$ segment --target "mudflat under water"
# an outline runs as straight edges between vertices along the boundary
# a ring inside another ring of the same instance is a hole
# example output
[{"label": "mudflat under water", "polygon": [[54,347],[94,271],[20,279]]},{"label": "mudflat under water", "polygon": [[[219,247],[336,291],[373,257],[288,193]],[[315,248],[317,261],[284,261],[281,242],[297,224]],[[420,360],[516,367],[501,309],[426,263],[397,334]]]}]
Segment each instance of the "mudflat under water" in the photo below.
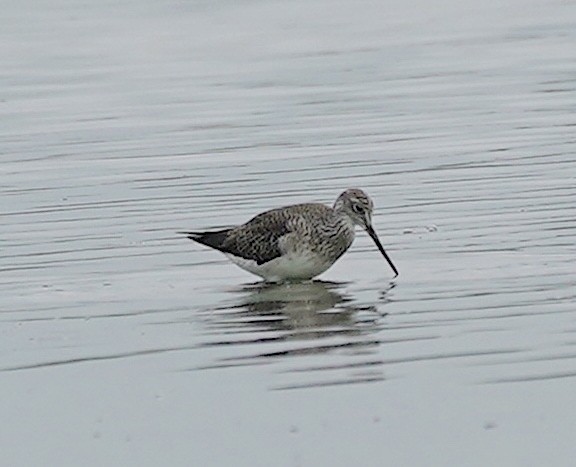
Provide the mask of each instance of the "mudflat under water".
[{"label": "mudflat under water", "polygon": [[[433,6],[423,1],[189,2],[157,1],[80,2],[62,0],[6,3],[0,18],[1,98],[0,154],[2,239],[0,247],[0,461],[1,465],[236,466],[572,466],[576,455],[576,221],[576,3],[567,1],[511,0],[490,4],[449,0]],[[265,286],[218,254],[174,234],[180,230],[219,228],[243,222],[264,209],[305,201],[332,202],[344,188],[363,187],[376,201],[374,225],[401,275],[396,279],[365,233],[334,267],[311,284]]]}]

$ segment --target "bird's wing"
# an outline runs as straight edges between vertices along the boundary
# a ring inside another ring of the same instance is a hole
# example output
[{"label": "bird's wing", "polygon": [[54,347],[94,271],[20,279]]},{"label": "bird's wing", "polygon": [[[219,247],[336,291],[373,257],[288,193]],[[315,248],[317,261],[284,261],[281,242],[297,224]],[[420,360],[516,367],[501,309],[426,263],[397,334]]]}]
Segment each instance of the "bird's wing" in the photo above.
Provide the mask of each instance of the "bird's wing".
[{"label": "bird's wing", "polygon": [[269,211],[254,218],[245,224],[229,230],[224,240],[218,249],[223,252],[254,261],[258,264],[263,264],[281,256],[283,253],[280,240],[291,232],[289,224],[281,211],[276,212]]},{"label": "bird's wing", "polygon": [[303,231],[307,229],[306,225],[315,218],[325,216],[331,212],[330,208],[320,204],[301,204],[272,210],[259,214],[245,224],[229,229],[212,232],[187,232],[188,237],[196,241],[226,253],[249,260],[252,260],[261,265],[281,256],[300,242]]}]

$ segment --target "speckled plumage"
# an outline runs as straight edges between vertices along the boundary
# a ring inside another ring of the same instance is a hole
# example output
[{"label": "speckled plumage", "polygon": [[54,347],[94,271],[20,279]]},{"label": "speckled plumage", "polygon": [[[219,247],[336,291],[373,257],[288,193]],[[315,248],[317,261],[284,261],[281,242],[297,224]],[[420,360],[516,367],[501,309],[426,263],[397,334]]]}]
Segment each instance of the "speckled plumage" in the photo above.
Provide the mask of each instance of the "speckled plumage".
[{"label": "speckled plumage", "polygon": [[372,201],[361,189],[348,189],[339,196],[333,207],[318,203],[299,204],[271,210],[257,215],[245,224],[228,229],[210,232],[184,232],[190,239],[220,251],[240,267],[269,281],[304,280],[317,276],[326,270],[347,251],[355,238],[355,225],[361,225],[370,234],[396,274],[398,273],[381,246],[371,225]]}]

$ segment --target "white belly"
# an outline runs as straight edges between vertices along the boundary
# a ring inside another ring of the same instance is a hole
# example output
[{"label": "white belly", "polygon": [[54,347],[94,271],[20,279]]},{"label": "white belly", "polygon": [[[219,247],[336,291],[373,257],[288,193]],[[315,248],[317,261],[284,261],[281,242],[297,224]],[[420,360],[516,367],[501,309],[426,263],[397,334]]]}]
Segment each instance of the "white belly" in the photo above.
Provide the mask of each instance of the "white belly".
[{"label": "white belly", "polygon": [[287,254],[263,264],[259,265],[254,261],[224,253],[230,260],[243,269],[251,273],[259,276],[270,282],[279,282],[287,280],[305,280],[310,279],[326,271],[334,263],[310,252],[307,254]]}]

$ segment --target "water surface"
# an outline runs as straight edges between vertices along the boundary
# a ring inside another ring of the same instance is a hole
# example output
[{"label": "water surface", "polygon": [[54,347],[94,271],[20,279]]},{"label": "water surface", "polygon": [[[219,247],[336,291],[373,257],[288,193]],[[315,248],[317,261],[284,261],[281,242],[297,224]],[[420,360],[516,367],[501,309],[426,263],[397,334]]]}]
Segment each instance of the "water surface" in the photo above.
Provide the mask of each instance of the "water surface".
[{"label": "water surface", "polygon": [[[37,2],[35,9],[10,1],[2,9],[0,51],[3,57],[0,144],[2,239],[0,254],[0,369],[2,376],[0,458],[5,465],[264,466],[437,465],[572,466],[574,457],[576,358],[576,255],[575,60],[576,5],[572,2],[510,0],[493,5],[448,1],[432,9],[426,2],[141,2],[59,2]],[[179,230],[220,228],[245,221],[262,210],[302,201],[332,202],[344,188],[363,187],[375,200],[374,225],[401,275],[396,280],[366,234],[359,234],[351,251],[314,283],[268,286],[227,262],[224,257],[176,235]]]}]

